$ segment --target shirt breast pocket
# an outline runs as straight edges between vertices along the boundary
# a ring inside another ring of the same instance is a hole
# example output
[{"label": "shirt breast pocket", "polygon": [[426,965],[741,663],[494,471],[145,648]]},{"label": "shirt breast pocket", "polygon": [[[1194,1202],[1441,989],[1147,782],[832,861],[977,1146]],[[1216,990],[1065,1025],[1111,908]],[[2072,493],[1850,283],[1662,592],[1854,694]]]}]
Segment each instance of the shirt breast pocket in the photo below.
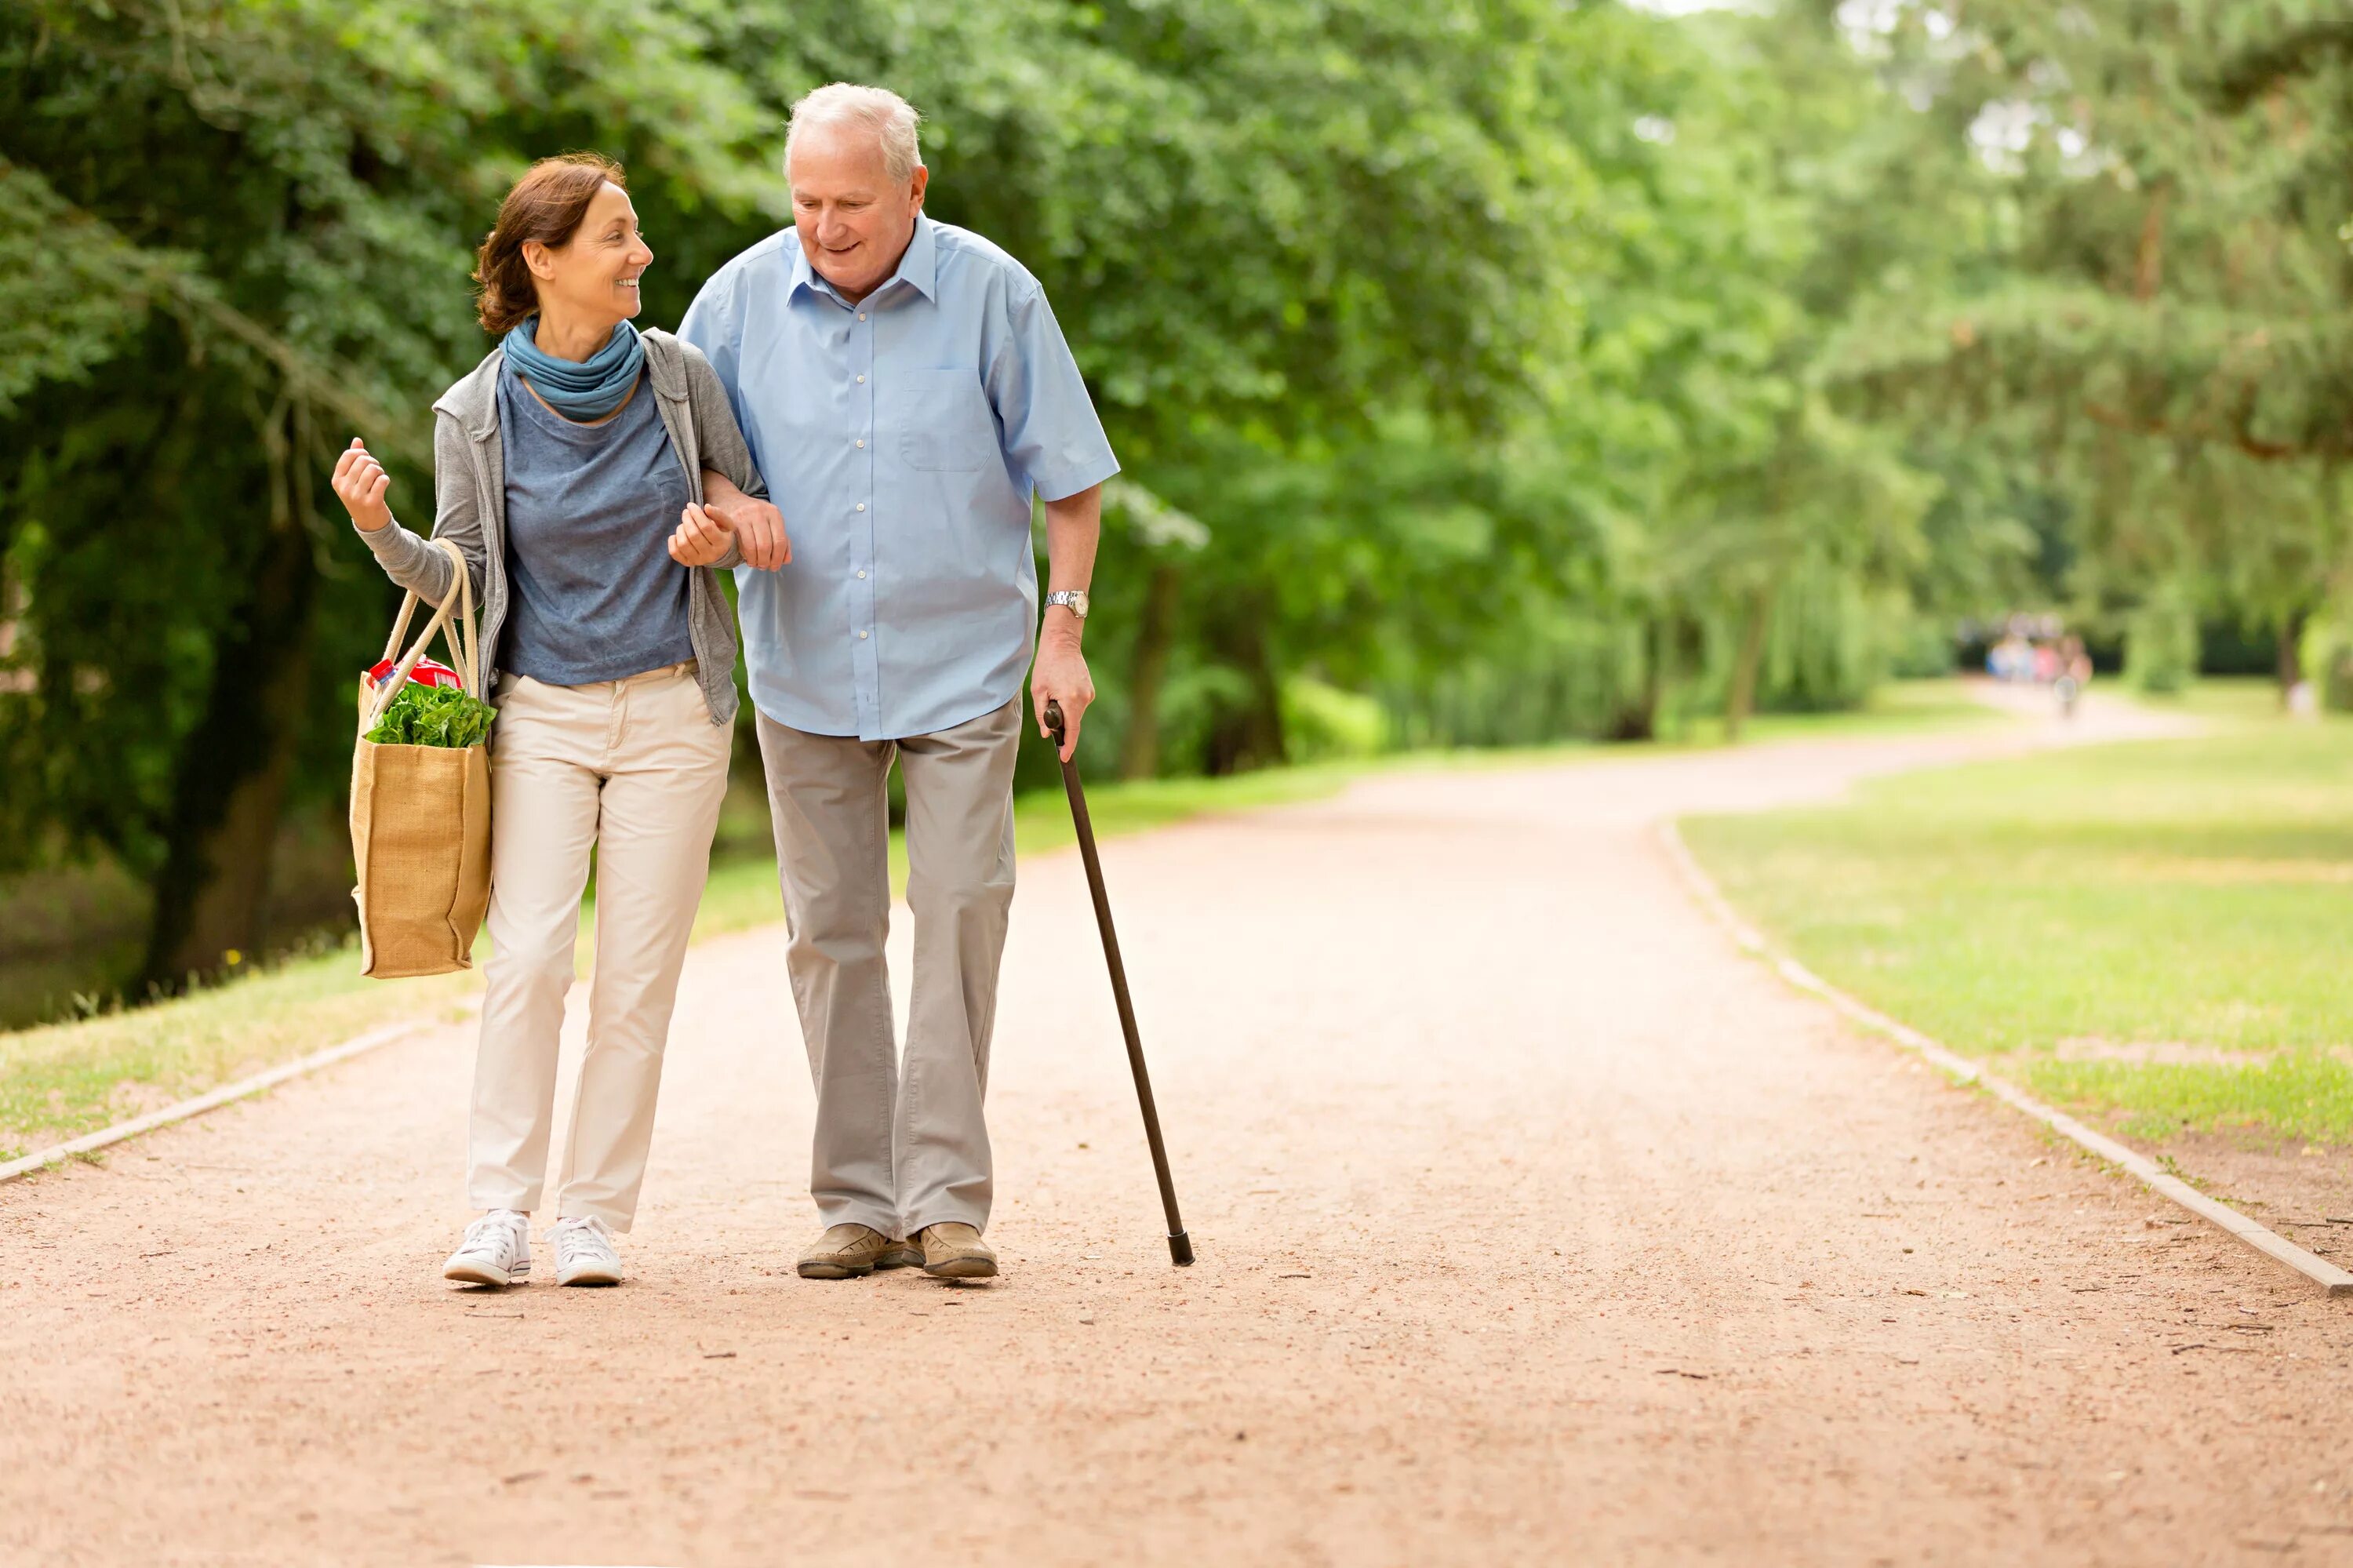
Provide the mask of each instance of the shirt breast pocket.
[{"label": "shirt breast pocket", "polygon": [[950,369],[920,369],[908,372],[907,396],[903,407],[902,457],[911,468],[928,471],[975,471],[999,457],[999,444],[993,409],[975,372],[965,368]]}]

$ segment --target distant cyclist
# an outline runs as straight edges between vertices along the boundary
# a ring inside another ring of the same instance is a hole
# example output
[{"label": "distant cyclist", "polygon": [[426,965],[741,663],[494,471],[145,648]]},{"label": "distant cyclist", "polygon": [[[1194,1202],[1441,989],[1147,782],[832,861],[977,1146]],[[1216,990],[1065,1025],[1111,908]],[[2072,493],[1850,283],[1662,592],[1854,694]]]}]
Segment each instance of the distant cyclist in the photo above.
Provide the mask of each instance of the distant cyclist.
[{"label": "distant cyclist", "polygon": [[2070,634],[2061,642],[2052,688],[2058,698],[2063,715],[2070,720],[2073,717],[2081,696],[2092,676],[2092,665],[2080,637]]}]

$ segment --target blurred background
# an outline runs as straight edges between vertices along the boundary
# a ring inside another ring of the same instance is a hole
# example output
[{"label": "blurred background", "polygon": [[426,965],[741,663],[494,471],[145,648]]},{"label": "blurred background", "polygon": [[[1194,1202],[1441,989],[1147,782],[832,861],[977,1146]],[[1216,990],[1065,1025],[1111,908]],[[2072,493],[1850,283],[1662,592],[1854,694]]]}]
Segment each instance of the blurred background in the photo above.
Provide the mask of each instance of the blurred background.
[{"label": "blurred background", "polygon": [[[779,161],[786,105],[837,78],[890,84],[923,111],[930,213],[999,241],[1042,279],[1126,469],[1111,489],[1088,649],[1102,697],[1086,727],[1090,777],[1181,780],[1417,748],[1738,736],[1757,714],[1860,708],[1882,681],[1981,666],[2010,638],[2081,637],[2096,668],[2156,694],[2222,672],[2261,677],[2284,705],[2353,706],[2341,464],[2353,442],[2346,222],[2353,199],[2353,11],[2317,0],[1793,0],[1736,8],[1550,0],[995,0],[961,5],[822,0],[0,0],[0,1026],[98,1012],[347,938],[352,691],[397,604],[325,487],[332,455],[356,433],[395,461],[396,514],[430,523],[430,400],[485,352],[466,274],[501,191],[533,157],[590,146],[623,159],[653,248],[643,323],[671,327],[711,270],[788,218]],[[766,829],[754,801],[731,813],[722,853],[759,854]],[[1050,756],[1031,747],[1022,786],[1051,782]]]}]

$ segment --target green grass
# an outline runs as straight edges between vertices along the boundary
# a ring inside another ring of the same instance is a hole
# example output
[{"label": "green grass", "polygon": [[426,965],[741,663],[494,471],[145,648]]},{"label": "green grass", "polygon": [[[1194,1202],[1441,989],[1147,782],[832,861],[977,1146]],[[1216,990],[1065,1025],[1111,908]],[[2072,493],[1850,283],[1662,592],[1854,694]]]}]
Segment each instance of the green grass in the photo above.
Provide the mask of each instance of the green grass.
[{"label": "green grass", "polygon": [[[209,991],[160,1005],[0,1034],[0,1160],[195,1094],[392,1020],[413,1016],[453,1017],[480,988],[479,970],[425,980],[376,982],[357,975],[355,944],[325,954],[283,962]],[[1415,753],[1318,764],[1226,778],[1095,783],[1088,789],[1090,809],[1101,837],[1139,832],[1207,814],[1281,806],[1331,795],[1365,773],[1405,768],[1501,768],[1644,755],[1656,747],[1607,747],[1576,743],[1534,748]],[[723,811],[709,885],[694,928],[697,940],[782,918],[764,800],[755,789],[738,789]],[[1772,739],[1896,731],[1994,720],[1948,683],[1905,683],[1886,687],[1870,708],[1852,715],[1765,715],[1753,726],[1751,738]],[[1026,858],[1066,846],[1074,837],[1065,801],[1057,789],[1026,794],[1016,801],[1017,853]],[[903,840],[894,832],[891,849],[893,890],[904,890]],[[593,936],[593,899],[584,910],[580,960],[586,969]],[[1681,746],[1719,745],[1720,729],[1701,728]]]},{"label": "green grass", "polygon": [[1686,838],[1734,903],[1831,981],[2065,1105],[2107,1117],[2140,1138],[2242,1128],[2318,1142],[2353,1142],[2353,967],[2345,960],[2345,933],[2353,927],[2353,722],[2287,722],[2259,683],[2205,683],[2180,705],[2212,726],[2199,739],[2112,746],[1900,777],[1869,784],[1848,804],[1689,821]]},{"label": "green grass", "polygon": [[475,973],[385,984],[359,977],[356,946],[290,962],[171,1002],[0,1035],[0,1160],[144,1112],[396,1020],[418,1016],[450,1016],[480,983]]}]

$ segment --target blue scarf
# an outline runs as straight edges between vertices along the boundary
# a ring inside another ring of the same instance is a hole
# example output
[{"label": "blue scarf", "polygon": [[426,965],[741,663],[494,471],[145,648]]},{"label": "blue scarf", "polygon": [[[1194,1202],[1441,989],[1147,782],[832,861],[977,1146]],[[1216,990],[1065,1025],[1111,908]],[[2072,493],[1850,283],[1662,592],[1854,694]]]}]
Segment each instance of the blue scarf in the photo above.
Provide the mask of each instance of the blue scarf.
[{"label": "blue scarf", "polygon": [[531,387],[548,406],[568,419],[591,422],[613,413],[629,395],[645,364],[645,351],[638,332],[626,320],[617,323],[609,342],[584,363],[553,357],[536,347],[535,334],[539,317],[533,315],[505,334],[502,344],[507,366],[526,377]]}]

